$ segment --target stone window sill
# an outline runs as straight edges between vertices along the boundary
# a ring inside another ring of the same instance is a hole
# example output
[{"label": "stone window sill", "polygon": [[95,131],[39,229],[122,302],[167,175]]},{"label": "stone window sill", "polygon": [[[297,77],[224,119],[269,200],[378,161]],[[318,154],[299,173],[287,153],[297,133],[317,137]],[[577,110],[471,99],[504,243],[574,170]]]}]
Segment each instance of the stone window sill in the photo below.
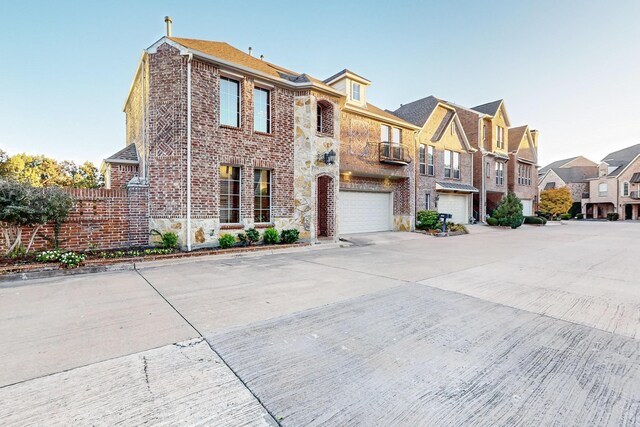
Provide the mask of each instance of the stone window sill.
[{"label": "stone window sill", "polygon": [[272,137],[274,136],[273,132],[268,132],[254,131],[254,134],[263,136]]},{"label": "stone window sill", "polygon": [[325,137],[333,137],[333,133],[329,133],[321,132],[316,131],[316,136]]},{"label": "stone window sill", "polygon": [[269,228],[276,226],[272,223],[256,223],[254,226],[254,228],[258,229]]},{"label": "stone window sill", "polygon": [[245,225],[241,224],[221,224],[220,229],[224,230],[243,229]]},{"label": "stone window sill", "polygon": [[219,124],[219,128],[224,129],[226,129],[240,131],[243,129],[240,127],[239,127],[228,125],[221,124],[220,126]]}]

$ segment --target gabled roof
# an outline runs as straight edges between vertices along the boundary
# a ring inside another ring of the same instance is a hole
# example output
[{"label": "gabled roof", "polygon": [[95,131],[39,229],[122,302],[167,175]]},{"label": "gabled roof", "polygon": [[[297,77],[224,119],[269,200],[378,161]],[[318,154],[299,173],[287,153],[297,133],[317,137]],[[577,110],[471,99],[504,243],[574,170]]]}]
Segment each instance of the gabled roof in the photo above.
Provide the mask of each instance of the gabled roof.
[{"label": "gabled roof", "polygon": [[479,105],[471,108],[472,109],[488,115],[495,116],[504,100],[500,99],[495,101]]},{"label": "gabled roof", "polygon": [[124,148],[116,153],[110,156],[103,161],[106,163],[139,163],[139,158],[137,149],[135,144],[129,144]]},{"label": "gabled roof", "polygon": [[345,68],[337,73],[322,81],[327,84],[328,84],[332,83],[340,77],[344,75],[345,77],[348,75],[355,78],[355,80],[360,80],[364,82],[367,84],[371,83],[369,80]]},{"label": "gabled roof", "polygon": [[345,109],[361,113],[366,115],[370,115],[372,114],[391,121],[397,124],[399,124],[411,129],[417,129],[412,123],[408,122],[388,111],[379,108],[367,102],[364,107],[359,106],[357,105],[349,104],[344,107]]},{"label": "gabled roof", "polygon": [[[563,168],[574,167],[576,166],[569,166],[570,164],[578,159],[582,159],[585,161],[590,163],[589,167],[594,166],[592,167],[597,167],[596,163],[582,156],[577,156],[568,158],[556,161],[549,164],[540,169],[538,173],[543,174],[552,169]],[[583,165],[582,165],[582,167],[588,167]]]},{"label": "gabled roof", "polygon": [[[517,154],[519,160],[537,163],[538,159],[537,147],[536,147],[531,133],[527,124],[523,126],[510,128],[508,130],[509,152]],[[527,144],[524,143],[526,137]]]},{"label": "gabled roof", "polygon": [[528,124],[523,126],[509,128],[508,130],[509,152],[517,152],[520,146],[522,139],[528,128]]},{"label": "gabled roof", "polygon": [[611,167],[616,167],[606,176],[618,176],[634,159],[640,155],[640,144],[637,144],[608,154],[602,161],[606,163]]},{"label": "gabled roof", "polygon": [[438,141],[442,138],[443,134],[448,127],[454,119],[455,115],[455,111],[447,110],[434,134],[431,139],[434,142]]},{"label": "gabled roof", "polygon": [[567,184],[574,183],[583,182],[589,179],[594,178],[598,176],[598,166],[578,166],[580,167],[560,168],[556,168],[552,170]]},{"label": "gabled roof", "polygon": [[429,96],[403,105],[392,113],[417,126],[422,127],[436,108],[440,100],[433,96]]}]

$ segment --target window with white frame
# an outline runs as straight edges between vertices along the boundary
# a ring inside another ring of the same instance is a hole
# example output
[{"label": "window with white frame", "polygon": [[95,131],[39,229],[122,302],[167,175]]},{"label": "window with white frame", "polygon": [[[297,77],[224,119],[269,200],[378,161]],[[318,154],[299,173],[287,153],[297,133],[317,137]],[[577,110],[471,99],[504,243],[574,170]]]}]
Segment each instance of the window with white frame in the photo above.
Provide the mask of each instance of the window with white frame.
[{"label": "window with white frame", "polygon": [[630,187],[628,186],[630,186],[629,182],[624,182],[622,188],[622,196],[629,196],[630,190],[629,192]]},{"label": "window with white frame", "polygon": [[453,171],[453,178],[456,179],[460,179],[460,153],[456,152],[451,153],[453,157],[452,161]]},{"label": "window with white frame", "polygon": [[426,193],[425,196],[425,208],[426,210],[430,210],[431,208],[430,197],[430,193]]},{"label": "window with white frame", "polygon": [[220,222],[223,224],[230,224],[240,223],[241,197],[241,175],[239,167],[224,165],[220,165],[220,195]]},{"label": "window with white frame", "polygon": [[254,130],[258,132],[269,133],[271,132],[271,92],[268,90],[257,87],[254,90]]},{"label": "window with white frame", "polygon": [[254,221],[257,223],[267,223],[271,222],[271,193],[272,189],[271,182],[271,170],[265,169],[254,169]]},{"label": "window with white frame", "polygon": [[520,185],[524,185],[529,186],[532,184],[532,180],[531,175],[532,169],[530,165],[518,164],[518,184]]},{"label": "window with white frame", "polygon": [[496,162],[495,166],[496,180],[496,185],[503,185],[504,183],[504,163],[500,162]]},{"label": "window with white frame", "polygon": [[395,145],[400,145],[401,143],[401,132],[399,128],[392,128],[392,137],[391,142]]},{"label": "window with white frame", "polygon": [[420,144],[419,151],[419,172],[421,175],[425,175],[427,173],[426,168],[427,170],[426,161],[426,147],[424,144]]},{"label": "window with white frame", "polygon": [[505,149],[504,138],[504,128],[500,126],[496,125],[496,136],[497,148]]},{"label": "window with white frame", "polygon": [[353,82],[351,84],[351,97],[353,100],[360,101],[361,99],[361,86],[359,83]]},{"label": "window with white frame", "polygon": [[225,77],[220,77],[220,123],[227,126],[240,127],[241,123],[241,104],[240,91],[241,85],[239,81]]},{"label": "window with white frame", "polygon": [[390,127],[386,125],[381,125],[381,132],[380,141],[384,143],[386,143],[390,142]]},{"label": "window with white frame", "polygon": [[432,146],[428,146],[427,151],[427,175],[432,176],[434,176],[435,172],[434,167],[434,147]]},{"label": "window with white frame", "polygon": [[448,150],[444,150],[444,177],[447,178],[451,178],[452,174],[451,162],[452,160],[451,151]]},{"label": "window with white frame", "polygon": [[600,197],[606,196],[608,192],[608,184],[605,182],[601,183],[599,183],[598,188],[598,192]]}]

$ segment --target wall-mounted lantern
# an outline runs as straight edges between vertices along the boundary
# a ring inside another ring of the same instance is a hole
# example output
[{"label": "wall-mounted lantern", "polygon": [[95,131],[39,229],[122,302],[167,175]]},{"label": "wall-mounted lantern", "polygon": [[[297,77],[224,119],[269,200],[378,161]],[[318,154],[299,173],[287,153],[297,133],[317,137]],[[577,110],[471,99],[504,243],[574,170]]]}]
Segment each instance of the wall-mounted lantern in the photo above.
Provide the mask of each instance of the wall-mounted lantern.
[{"label": "wall-mounted lantern", "polygon": [[335,164],[336,154],[334,150],[333,149],[328,152],[324,154],[324,163],[328,165],[332,165]]}]

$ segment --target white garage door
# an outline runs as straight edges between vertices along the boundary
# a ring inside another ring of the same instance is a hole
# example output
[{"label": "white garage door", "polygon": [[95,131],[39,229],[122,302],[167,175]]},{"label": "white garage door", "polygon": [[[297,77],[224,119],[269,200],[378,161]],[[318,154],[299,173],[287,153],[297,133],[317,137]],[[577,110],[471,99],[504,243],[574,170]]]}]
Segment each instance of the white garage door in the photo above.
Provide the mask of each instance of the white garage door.
[{"label": "white garage door", "polygon": [[533,201],[531,200],[521,200],[523,207],[523,215],[526,216],[532,216],[533,214]]},{"label": "white garage door", "polygon": [[339,196],[338,221],[340,234],[358,233],[382,231],[387,231],[392,229],[392,193],[386,193],[367,192],[347,191],[340,191]]},{"label": "white garage door", "polygon": [[449,194],[440,194],[438,201],[438,213],[447,213],[452,214],[452,221],[456,223],[460,223],[464,224],[468,223],[469,217],[468,210],[469,200],[467,195]]}]

